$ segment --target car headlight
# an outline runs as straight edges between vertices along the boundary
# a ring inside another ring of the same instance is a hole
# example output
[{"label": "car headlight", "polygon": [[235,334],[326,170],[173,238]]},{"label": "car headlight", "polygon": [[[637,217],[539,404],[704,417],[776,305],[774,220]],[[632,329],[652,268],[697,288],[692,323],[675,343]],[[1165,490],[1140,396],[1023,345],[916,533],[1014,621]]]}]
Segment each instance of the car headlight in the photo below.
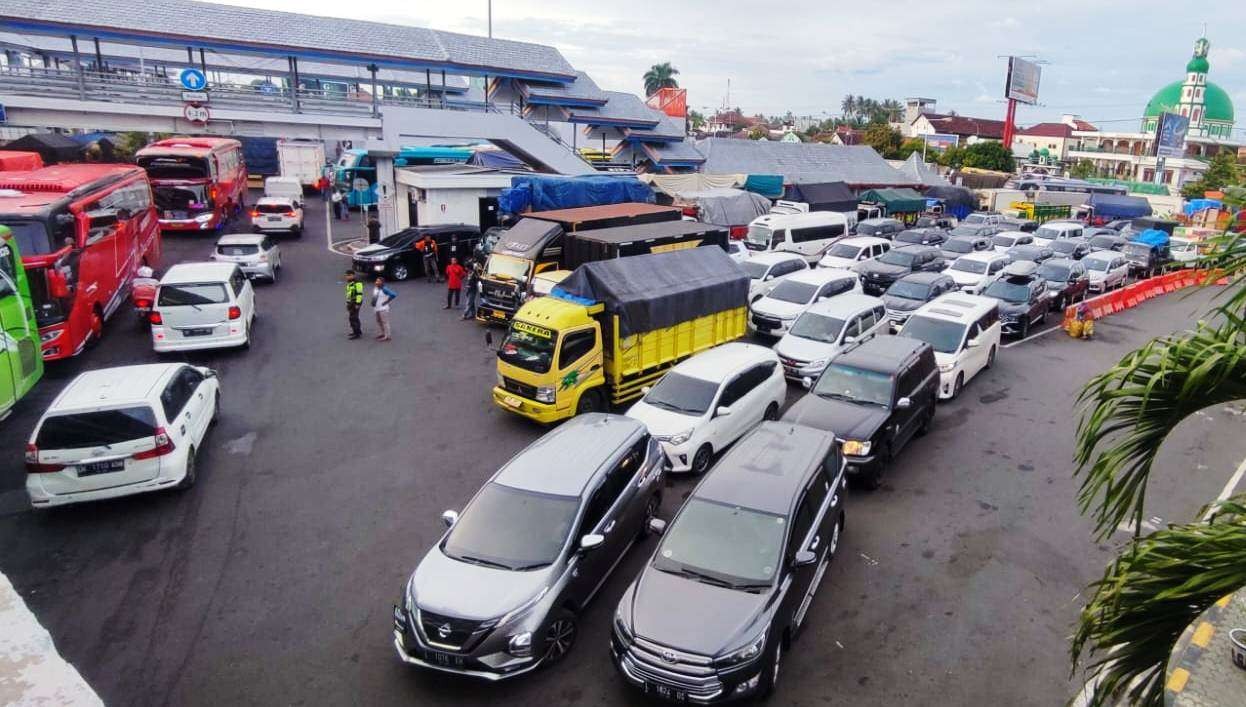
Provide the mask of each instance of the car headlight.
[{"label": "car headlight", "polygon": [[945,364],[938,364],[938,368],[941,372],[946,373],[951,372],[954,368],[954,364],[949,363]]},{"label": "car headlight", "polygon": [[847,440],[843,442],[842,450],[845,455],[854,456],[864,456],[869,454],[871,447],[871,441]]},{"label": "car headlight", "polygon": [[511,636],[507,645],[507,652],[516,657],[528,658],[532,656],[532,636],[531,632],[522,632]]},{"label": "car headlight", "polygon": [[210,222],[214,217],[214,213],[204,213],[206,214],[201,214],[194,217],[194,221],[201,224]]},{"label": "car headlight", "polygon": [[555,403],[555,388],[548,386],[543,386],[537,388],[535,397],[537,401],[545,403]]},{"label": "car headlight", "polygon": [[750,661],[756,659],[761,653],[764,648],[766,640],[765,632],[741,648],[730,652],[717,658],[715,662],[720,665],[734,665]]},{"label": "car headlight", "polygon": [[674,445],[680,445],[686,443],[691,437],[694,431],[691,428],[683,432],[669,436],[669,442]]},{"label": "car headlight", "polygon": [[807,368],[824,368],[829,365],[830,357],[826,358],[822,358],[811,361],[807,364]]}]

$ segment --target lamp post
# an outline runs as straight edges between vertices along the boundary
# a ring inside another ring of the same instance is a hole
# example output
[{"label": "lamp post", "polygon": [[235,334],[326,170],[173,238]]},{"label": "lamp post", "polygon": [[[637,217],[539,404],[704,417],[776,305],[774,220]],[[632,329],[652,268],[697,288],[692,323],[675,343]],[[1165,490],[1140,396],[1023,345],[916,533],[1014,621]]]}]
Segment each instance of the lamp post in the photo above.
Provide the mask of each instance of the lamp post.
[{"label": "lamp post", "polygon": [[488,37],[492,39],[492,0],[487,0],[487,17]]}]

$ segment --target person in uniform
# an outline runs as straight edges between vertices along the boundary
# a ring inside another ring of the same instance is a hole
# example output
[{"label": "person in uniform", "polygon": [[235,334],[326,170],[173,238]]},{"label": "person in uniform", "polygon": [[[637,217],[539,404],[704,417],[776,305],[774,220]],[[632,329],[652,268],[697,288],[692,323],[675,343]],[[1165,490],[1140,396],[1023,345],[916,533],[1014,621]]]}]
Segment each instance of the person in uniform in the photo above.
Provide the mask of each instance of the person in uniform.
[{"label": "person in uniform", "polygon": [[355,274],[351,269],[345,272],[346,279],[345,292],[348,317],[351,332],[348,336],[349,339],[359,339],[362,333],[359,313],[363,302],[364,294],[364,288],[363,283],[358,281]]}]

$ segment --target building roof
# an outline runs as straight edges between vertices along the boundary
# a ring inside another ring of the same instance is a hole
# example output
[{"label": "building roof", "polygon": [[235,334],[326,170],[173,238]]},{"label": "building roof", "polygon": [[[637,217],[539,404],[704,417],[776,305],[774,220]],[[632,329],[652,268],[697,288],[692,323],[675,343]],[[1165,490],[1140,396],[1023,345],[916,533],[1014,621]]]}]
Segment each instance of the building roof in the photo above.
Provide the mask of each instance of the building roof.
[{"label": "building roof", "polygon": [[963,136],[975,136],[996,139],[1002,139],[1004,131],[1004,121],[984,119],[965,116],[930,113],[922,113],[919,117],[925,117],[939,133]]},{"label": "building roof", "polygon": [[1075,128],[1069,124],[1054,122],[1045,122],[1036,124],[1024,129],[1016,131],[1018,136],[1048,137],[1059,138],[1070,138]]},{"label": "building roof", "polygon": [[536,104],[563,105],[604,105],[610,99],[585,72],[577,72],[576,79],[569,83],[545,83],[519,82],[521,92],[529,103]]},{"label": "building roof", "polygon": [[164,0],[139,7],[123,0],[95,0],[85,3],[68,0],[8,0],[0,9],[0,25],[9,31],[63,34],[72,29],[88,37],[97,34],[109,39],[267,54],[296,54],[301,57],[383,65],[440,69],[470,75],[498,75],[559,81],[575,80],[577,72],[554,47],[406,26],[200,2],[193,0]]},{"label": "building roof", "polygon": [[689,165],[699,165],[705,162],[705,157],[697,149],[691,141],[685,140],[680,142],[646,143],[642,145],[645,154],[654,162],[659,165],[670,165],[674,166]]},{"label": "building roof", "polygon": [[[1215,83],[1208,82],[1205,88],[1203,121],[1213,121],[1234,122],[1234,109],[1232,101],[1228,93]],[[1147,104],[1144,113],[1144,118],[1157,117],[1161,112],[1175,110],[1181,101],[1181,92],[1184,81],[1175,81],[1158,90]]]},{"label": "building roof", "polygon": [[1076,118],[1072,119],[1072,126],[1074,130],[1081,131],[1097,131],[1098,129],[1095,125],[1087,121]]},{"label": "building roof", "polygon": [[569,112],[568,122],[597,126],[613,126],[623,128],[654,128],[660,123],[664,114],[650,108],[638,97],[632,94],[622,92],[604,91],[608,101],[605,105],[594,107],[572,107]]},{"label": "building roof", "polygon": [[641,142],[682,142],[686,136],[685,122],[681,119],[669,116],[659,111],[655,111],[660,120],[657,126],[651,129],[624,128],[623,133],[626,138]]},{"label": "building roof", "polygon": [[842,181],[855,187],[914,185],[915,181],[890,166],[869,146],[848,146],[817,143],[793,143],[715,138],[708,138],[696,142],[697,150],[705,156],[704,172],[714,174],[782,174],[786,183]]},{"label": "building roof", "polygon": [[920,184],[928,186],[950,186],[950,182],[930,166],[923,162],[920,152],[913,152],[898,171],[913,179]]}]

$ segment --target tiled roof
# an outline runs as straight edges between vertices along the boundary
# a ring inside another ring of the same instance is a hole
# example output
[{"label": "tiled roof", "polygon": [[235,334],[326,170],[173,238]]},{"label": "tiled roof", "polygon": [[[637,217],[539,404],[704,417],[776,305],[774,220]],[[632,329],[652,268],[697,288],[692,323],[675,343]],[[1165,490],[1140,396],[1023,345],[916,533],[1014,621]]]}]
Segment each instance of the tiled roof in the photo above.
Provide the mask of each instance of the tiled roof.
[{"label": "tiled roof", "polygon": [[643,144],[644,152],[658,165],[671,163],[692,164],[700,164],[705,162],[705,158],[690,140],[679,142],[657,143]]},{"label": "tiled roof", "polygon": [[577,73],[557,50],[550,46],[389,24],[215,4],[190,0],[165,0],[138,4],[125,0],[6,0],[0,7],[0,28],[21,32],[41,28],[80,28],[80,32],[106,31],[118,38],[139,38],[145,41],[224,50],[292,53],[312,59],[370,62],[388,66],[418,66],[476,75],[485,74],[540,78],[554,81],[574,79]]},{"label": "tiled roof", "polygon": [[605,125],[638,128],[655,128],[660,122],[664,114],[650,108],[639,98],[635,95],[621,92],[605,91],[608,101],[603,107],[574,107],[569,110],[568,122],[591,125]]},{"label": "tiled roof", "polygon": [[1098,129],[1094,124],[1080,119],[1073,119],[1073,129],[1080,131],[1097,131]]},{"label": "tiled roof", "polygon": [[977,136],[987,138],[999,139],[1003,138],[1004,126],[1003,121],[968,117],[928,113],[923,113],[921,117],[925,117],[939,133],[963,136]]},{"label": "tiled roof", "polygon": [[578,71],[575,81],[568,84],[520,82],[521,90],[529,102],[557,105],[581,105],[585,104],[602,105],[608,101],[608,97],[586,73]]},{"label": "tiled roof", "polygon": [[1074,129],[1072,126],[1062,123],[1039,123],[1017,132],[1018,135],[1041,137],[1070,138]]},{"label": "tiled roof", "polygon": [[867,146],[846,146],[815,143],[789,143],[777,141],[761,141],[720,138],[709,138],[696,142],[696,148],[707,158],[702,172],[714,174],[780,174],[789,183],[842,181],[855,186],[900,186],[917,185],[916,181],[888,165],[873,149]]},{"label": "tiled roof", "polygon": [[655,110],[655,115],[660,116],[660,123],[652,129],[640,129],[628,128],[624,129],[623,134],[627,138],[642,142],[680,142],[686,137],[685,122],[681,119],[670,116]]}]

